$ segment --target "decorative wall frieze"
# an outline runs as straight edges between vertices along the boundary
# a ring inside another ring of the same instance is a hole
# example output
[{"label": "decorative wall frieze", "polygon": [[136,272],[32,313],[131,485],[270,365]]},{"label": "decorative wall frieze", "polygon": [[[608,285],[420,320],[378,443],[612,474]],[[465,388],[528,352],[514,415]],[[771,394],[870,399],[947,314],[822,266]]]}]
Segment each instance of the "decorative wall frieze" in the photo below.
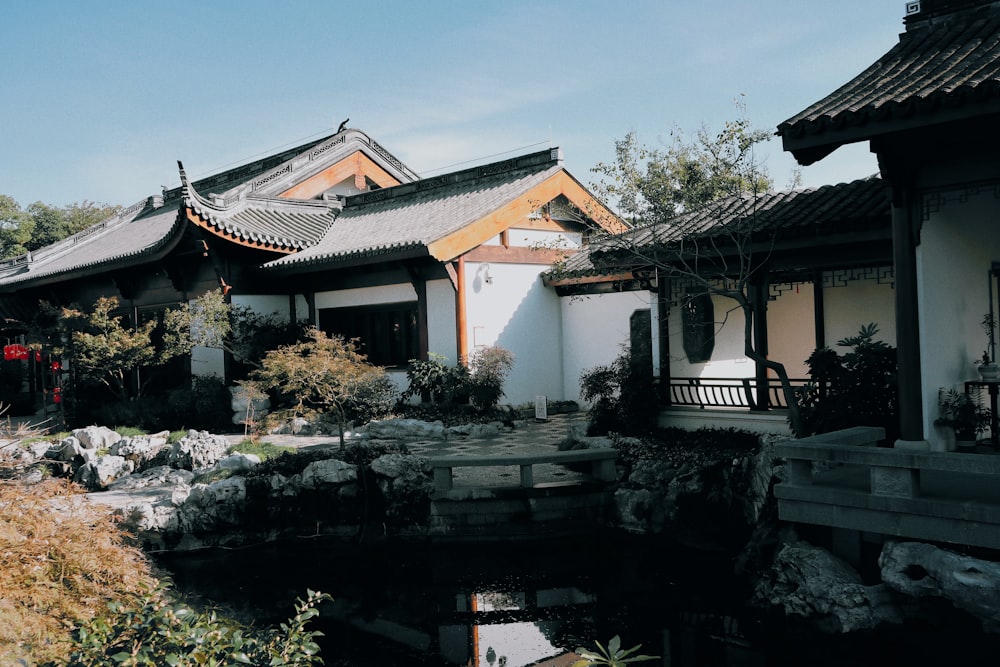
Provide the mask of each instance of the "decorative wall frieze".
[{"label": "decorative wall frieze", "polygon": [[928,221],[932,214],[938,213],[946,204],[965,204],[972,198],[984,194],[992,194],[993,199],[1000,199],[1000,181],[988,181],[982,183],[970,184],[959,187],[932,189],[923,193],[922,202],[922,221]]},{"label": "decorative wall frieze", "polygon": [[880,285],[884,284],[894,288],[895,284],[894,266],[889,265],[876,267],[859,267],[829,271],[824,271],[822,275],[822,288],[843,287],[853,281],[873,281]]}]

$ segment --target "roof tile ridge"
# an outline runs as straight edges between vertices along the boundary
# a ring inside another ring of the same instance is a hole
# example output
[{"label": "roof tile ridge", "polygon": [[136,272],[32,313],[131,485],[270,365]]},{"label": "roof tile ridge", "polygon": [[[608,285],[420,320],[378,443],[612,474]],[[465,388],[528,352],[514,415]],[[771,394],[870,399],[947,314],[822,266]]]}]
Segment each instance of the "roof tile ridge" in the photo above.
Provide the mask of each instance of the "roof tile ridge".
[{"label": "roof tile ridge", "polygon": [[397,197],[407,196],[412,194],[465,183],[474,183],[521,171],[528,172],[539,172],[552,167],[562,167],[562,153],[560,148],[551,148],[545,150],[457,171],[421,179],[413,182],[347,196],[345,200],[345,208],[381,202]]}]

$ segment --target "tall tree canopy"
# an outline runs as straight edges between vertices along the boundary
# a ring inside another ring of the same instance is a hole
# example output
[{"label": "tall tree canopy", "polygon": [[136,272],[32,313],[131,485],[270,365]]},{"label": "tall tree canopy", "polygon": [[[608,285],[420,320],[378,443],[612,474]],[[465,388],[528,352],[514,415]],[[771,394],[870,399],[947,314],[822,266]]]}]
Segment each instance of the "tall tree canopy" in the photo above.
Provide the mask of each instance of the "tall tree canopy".
[{"label": "tall tree canopy", "polygon": [[[600,179],[591,187],[634,226],[632,230],[600,240],[593,246],[592,258],[604,253],[606,261],[643,270],[654,269],[659,277],[676,279],[687,287],[682,308],[711,295],[730,299],[744,315],[744,354],[758,365],[757,380],[763,383],[768,372],[774,373],[781,383],[793,426],[798,424],[798,411],[784,365],[768,358],[766,349],[759,349],[754,322],[759,312],[755,306],[766,289],[767,271],[773,240],[758,228],[756,212],[760,198],[772,188],[772,181],[764,165],[757,159],[755,148],[769,139],[769,134],[752,126],[738,101],[739,118],[729,121],[716,133],[703,127],[692,139],[677,131],[667,148],[651,148],[639,144],[633,132],[616,143],[616,159],[612,164],[600,163],[592,170]],[[679,227],[687,214],[699,214],[697,225]],[[726,322],[727,316],[715,324],[716,333]],[[757,400],[764,401],[762,383]]]},{"label": "tall tree canopy", "polygon": [[24,208],[10,196],[0,194],[0,258],[12,257],[47,246],[95,224],[116,213],[121,207],[91,202],[86,200],[61,207],[54,207],[39,201]]},{"label": "tall tree canopy", "polygon": [[664,148],[646,146],[639,143],[635,133],[631,132],[615,143],[616,157],[613,163],[600,163],[591,170],[600,178],[592,187],[601,198],[634,225],[669,222],[681,214],[699,209],[713,202],[729,196],[768,192],[773,185],[766,169],[753,158],[753,148],[769,139],[767,131],[752,128],[748,119],[742,117],[725,123],[721,130],[714,133],[704,126],[691,138],[679,131],[673,131],[671,143]]}]

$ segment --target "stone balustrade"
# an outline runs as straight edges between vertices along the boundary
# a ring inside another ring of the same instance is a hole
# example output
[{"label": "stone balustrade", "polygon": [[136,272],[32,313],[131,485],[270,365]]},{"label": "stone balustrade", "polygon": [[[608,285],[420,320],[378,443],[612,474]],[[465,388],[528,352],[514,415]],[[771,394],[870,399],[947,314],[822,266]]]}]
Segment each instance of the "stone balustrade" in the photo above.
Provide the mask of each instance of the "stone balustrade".
[{"label": "stone balustrade", "polygon": [[775,454],[787,461],[788,480],[774,487],[781,520],[915,539],[940,541],[963,545],[1000,548],[1000,456],[939,452],[920,452],[871,446],[885,436],[881,428],[858,427],[852,429],[775,444]]}]

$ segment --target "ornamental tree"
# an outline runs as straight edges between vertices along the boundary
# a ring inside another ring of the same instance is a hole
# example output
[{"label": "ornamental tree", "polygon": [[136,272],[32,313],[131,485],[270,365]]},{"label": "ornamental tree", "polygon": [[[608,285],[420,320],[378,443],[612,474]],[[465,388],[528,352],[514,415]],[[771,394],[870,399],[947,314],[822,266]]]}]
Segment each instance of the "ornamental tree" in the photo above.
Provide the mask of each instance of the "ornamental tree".
[{"label": "ornamental tree", "polygon": [[305,330],[305,340],[269,351],[264,357],[259,368],[251,372],[250,379],[260,387],[276,392],[280,401],[291,406],[290,411],[298,416],[320,412],[334,415],[337,419],[341,449],[345,443],[344,433],[349,410],[357,399],[371,392],[372,388],[384,383],[386,379],[384,371],[368,362],[366,356],[357,351],[354,342],[337,335],[329,336],[318,328],[310,327]]}]

